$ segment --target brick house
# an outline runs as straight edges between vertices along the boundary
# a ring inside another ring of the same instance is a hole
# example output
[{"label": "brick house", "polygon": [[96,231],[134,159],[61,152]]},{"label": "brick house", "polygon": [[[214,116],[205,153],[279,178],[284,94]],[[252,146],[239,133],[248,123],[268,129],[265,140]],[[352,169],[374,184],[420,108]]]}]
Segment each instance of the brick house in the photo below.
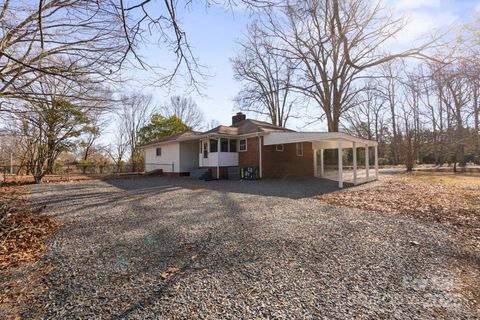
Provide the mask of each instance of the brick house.
[{"label": "brick house", "polygon": [[[164,173],[190,175],[199,170],[208,170],[213,178],[222,179],[232,178],[232,172],[240,170],[240,178],[245,178],[244,172],[256,178],[307,178],[323,176],[324,167],[323,162],[323,149],[337,149],[339,157],[338,174],[339,187],[343,187],[343,150],[347,148],[353,148],[353,183],[357,184],[357,149],[375,147],[375,178],[378,174],[378,161],[377,142],[358,138],[344,133],[310,132],[298,132],[253,119],[247,119],[243,113],[238,113],[232,117],[232,122],[230,126],[221,125],[211,130],[204,132],[189,132],[172,135],[143,146],[146,172],[161,169]],[[368,178],[368,152],[366,152],[366,166]]]}]

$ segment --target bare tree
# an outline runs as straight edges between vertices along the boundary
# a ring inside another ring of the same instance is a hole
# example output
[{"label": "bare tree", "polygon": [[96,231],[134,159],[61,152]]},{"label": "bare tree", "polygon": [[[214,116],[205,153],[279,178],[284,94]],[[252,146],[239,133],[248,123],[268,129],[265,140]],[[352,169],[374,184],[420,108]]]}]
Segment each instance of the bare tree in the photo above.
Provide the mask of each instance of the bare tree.
[{"label": "bare tree", "polygon": [[[24,88],[20,92],[28,89],[28,93],[24,95],[25,102],[14,105],[6,104],[0,115],[9,125],[13,136],[21,137],[24,142],[26,161],[29,172],[33,174],[36,182],[40,182],[45,174],[49,174],[53,172],[55,162],[61,152],[71,149],[82,133],[88,131],[93,113],[102,113],[109,105],[104,103],[109,100],[108,91],[94,83],[90,87],[86,87],[86,80],[80,86],[77,81],[66,81],[53,76],[45,75],[41,83],[32,83],[28,88]],[[30,92],[35,92],[31,96]]]},{"label": "bare tree", "polygon": [[215,128],[219,126],[220,126],[220,122],[218,120],[214,119],[210,119],[207,123],[206,127],[205,128],[206,130],[210,130]]},{"label": "bare tree", "polygon": [[416,157],[418,153],[418,142],[419,128],[417,122],[417,115],[420,107],[419,100],[420,93],[418,83],[415,77],[415,70],[407,71],[401,73],[402,77],[399,80],[398,92],[396,98],[395,112],[397,127],[397,139],[395,146],[398,150],[399,161],[405,165],[407,171],[412,171],[416,162]]},{"label": "bare tree", "polygon": [[26,89],[46,75],[67,81],[72,81],[79,77],[88,75],[91,80],[95,79],[100,82],[113,77],[119,69],[124,53],[127,49],[127,42],[122,38],[121,20],[115,12],[115,7],[110,1],[91,1],[73,0],[13,1],[5,0],[0,6],[0,98],[16,98],[20,94],[22,98],[27,93],[34,95],[35,91],[21,90]]},{"label": "bare tree", "polygon": [[[132,171],[136,170],[140,161],[140,157],[139,138],[138,134],[141,128],[145,126],[149,120],[153,112],[151,103],[152,101],[152,97],[148,95],[136,94],[126,95],[121,97],[121,105],[118,111],[118,134],[125,134],[128,142],[128,147],[130,151],[130,161],[132,165]],[[117,147],[122,145],[120,143]]]},{"label": "bare tree", "polygon": [[478,163],[480,163],[480,105],[479,107],[480,99],[480,60],[478,57],[478,50],[472,50],[469,59],[464,62],[465,75],[470,91],[470,106],[471,104],[470,113],[473,120],[473,126],[472,139],[474,160]]},{"label": "bare tree", "polygon": [[465,146],[467,142],[467,137],[465,127],[465,122],[467,109],[470,99],[470,93],[468,86],[468,82],[465,76],[465,70],[461,64],[452,64],[447,67],[442,69],[437,75],[442,83],[444,88],[441,93],[442,95],[442,102],[446,109],[448,119],[447,126],[448,124],[451,140],[450,147],[454,149],[454,168],[456,169],[457,161],[462,166],[466,166],[465,157]]},{"label": "bare tree", "polygon": [[320,107],[321,113],[314,118],[318,120],[326,118],[329,131],[338,131],[341,118],[346,111],[355,105],[355,98],[361,88],[358,83],[365,75],[365,71],[393,60],[408,57],[423,57],[423,52],[432,42],[426,43],[420,47],[397,53],[391,53],[386,50],[386,42],[396,36],[405,27],[405,21],[401,18],[395,18],[381,7],[380,1],[373,3],[363,0],[348,0],[344,1],[332,0],[323,1],[317,0],[289,2],[280,12],[268,10],[263,20],[262,28],[276,43],[285,56],[297,61],[298,82],[294,87],[312,100]]},{"label": "bare tree", "polygon": [[[197,89],[204,75],[201,67],[192,51],[179,19],[177,7],[181,2],[169,0],[158,1],[148,0],[135,0],[131,1],[117,0],[41,0],[37,1],[21,0],[4,0],[0,5],[0,97],[15,97],[17,90],[22,87],[28,87],[32,82],[39,81],[43,74],[73,80],[79,74],[97,75],[99,81],[112,80],[119,70],[127,64],[155,73],[156,79],[155,83],[161,86],[171,83],[176,76],[184,77],[191,86]],[[139,48],[153,42],[175,56],[176,64],[172,70],[160,71],[165,69],[147,62],[138,52]],[[240,4],[253,8],[272,5],[274,1],[262,0],[251,0],[235,1],[225,0],[222,5],[232,8]],[[203,0],[205,6],[218,5],[217,1]],[[63,59],[64,63],[58,64],[59,57]],[[188,6],[191,2],[186,0],[183,5]]]},{"label": "bare tree", "polygon": [[231,60],[233,67],[235,79],[244,83],[244,85],[235,99],[236,104],[239,105],[241,110],[258,114],[268,117],[272,124],[285,127],[288,120],[292,115],[292,111],[294,107],[298,107],[298,96],[295,98],[291,84],[293,80],[295,69],[295,62],[287,57],[278,53],[274,43],[258,26],[258,22],[254,22],[249,27],[247,36],[243,41],[239,43],[241,50],[239,54]]},{"label": "bare tree", "polygon": [[375,88],[378,94],[383,97],[388,107],[390,115],[390,126],[392,134],[391,147],[391,155],[392,163],[395,165],[399,163],[399,149],[400,137],[397,119],[397,113],[400,109],[398,96],[401,94],[401,72],[403,65],[397,61],[391,61],[380,65],[378,72],[378,78],[375,82]]},{"label": "bare tree", "polygon": [[96,150],[102,148],[95,148],[95,144],[100,137],[105,128],[106,124],[107,124],[106,119],[103,118],[104,113],[97,111],[99,110],[94,110],[90,115],[90,121],[89,125],[85,129],[85,131],[80,140],[79,145],[81,149],[81,159],[84,161],[88,161],[90,157]]},{"label": "bare tree", "polygon": [[345,115],[345,119],[351,129],[348,131],[354,131],[356,135],[368,139],[374,139],[380,142],[384,136],[383,131],[385,124],[385,115],[384,117],[386,101],[381,95],[379,95],[377,90],[371,88],[376,85],[376,82],[372,82],[368,83],[362,92],[358,96],[357,107],[349,110]]},{"label": "bare tree", "polygon": [[123,162],[128,151],[129,145],[128,136],[124,127],[118,127],[115,132],[113,136],[113,142],[109,144],[109,145],[106,151],[107,153],[113,161],[117,168],[117,172],[121,171],[122,162]]},{"label": "bare tree", "polygon": [[174,115],[178,117],[185,124],[193,129],[199,129],[204,127],[204,115],[195,102],[191,97],[172,96],[169,103],[164,104],[160,109],[160,113],[165,117],[168,118]]}]

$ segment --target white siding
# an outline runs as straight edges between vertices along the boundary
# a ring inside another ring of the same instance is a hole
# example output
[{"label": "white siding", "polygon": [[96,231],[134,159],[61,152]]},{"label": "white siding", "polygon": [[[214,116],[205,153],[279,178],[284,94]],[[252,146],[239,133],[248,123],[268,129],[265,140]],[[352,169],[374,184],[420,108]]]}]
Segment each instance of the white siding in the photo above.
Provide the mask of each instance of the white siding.
[{"label": "white siding", "polygon": [[219,155],[219,166],[238,166],[238,153],[236,152],[227,152],[229,153],[224,152],[220,152]]},{"label": "white siding", "polygon": [[204,154],[199,154],[199,162],[201,167],[217,167],[218,161],[218,152],[213,152],[215,153],[208,152],[208,158],[204,158],[203,155]]},{"label": "white siding", "polygon": [[203,154],[198,154],[199,162],[201,167],[234,166],[238,166],[238,152],[216,152],[212,153],[208,152],[208,158],[203,158]]},{"label": "white siding", "polygon": [[180,172],[189,172],[193,169],[199,168],[199,157],[198,159],[199,151],[199,144],[198,140],[190,141],[180,142]]},{"label": "white siding", "polygon": [[[171,143],[165,144],[158,146],[153,146],[145,148],[145,171],[147,172],[159,169],[161,169],[165,172],[172,172],[172,162],[173,164],[173,172],[180,172],[180,148],[178,142],[173,142]],[[161,156],[156,156],[156,148],[158,147],[162,148],[162,152]]]}]

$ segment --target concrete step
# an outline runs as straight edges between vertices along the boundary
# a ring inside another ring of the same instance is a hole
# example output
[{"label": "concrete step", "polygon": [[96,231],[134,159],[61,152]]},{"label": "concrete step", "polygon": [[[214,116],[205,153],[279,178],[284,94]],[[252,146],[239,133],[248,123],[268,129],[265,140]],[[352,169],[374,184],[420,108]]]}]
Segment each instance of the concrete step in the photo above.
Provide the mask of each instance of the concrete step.
[{"label": "concrete step", "polygon": [[190,177],[197,179],[203,179],[201,180],[208,178],[206,177],[210,175],[209,173],[209,169],[207,168],[198,168],[190,171]]}]

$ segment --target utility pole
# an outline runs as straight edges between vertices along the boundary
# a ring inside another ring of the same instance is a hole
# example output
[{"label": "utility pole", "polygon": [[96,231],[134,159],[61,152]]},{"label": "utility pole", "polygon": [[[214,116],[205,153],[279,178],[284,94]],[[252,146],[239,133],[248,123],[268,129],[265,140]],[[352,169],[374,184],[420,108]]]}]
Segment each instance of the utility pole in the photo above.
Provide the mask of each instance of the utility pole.
[{"label": "utility pole", "polygon": [[10,174],[13,175],[13,154],[11,151],[10,156]]}]

